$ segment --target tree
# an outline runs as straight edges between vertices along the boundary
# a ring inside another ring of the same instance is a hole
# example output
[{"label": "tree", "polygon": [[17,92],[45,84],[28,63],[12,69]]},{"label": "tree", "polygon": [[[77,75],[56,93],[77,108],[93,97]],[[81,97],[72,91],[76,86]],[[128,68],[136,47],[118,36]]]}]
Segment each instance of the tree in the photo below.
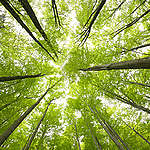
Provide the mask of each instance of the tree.
[{"label": "tree", "polygon": [[48,104],[48,105],[42,117],[37,126],[32,134],[32,135],[28,141],[27,145],[24,145],[26,146],[22,149],[28,150],[29,149],[32,142],[37,132],[39,127],[43,120],[46,114],[49,107],[49,106],[53,100]]},{"label": "tree", "polygon": [[33,109],[37,106],[48,92],[48,91],[56,85],[56,82],[52,87],[48,88],[45,93],[41,96],[37,102],[33,105],[21,116],[15,121],[14,122],[0,137],[0,145],[4,144],[3,143],[12,133],[21,123]]},{"label": "tree", "polygon": [[146,58],[139,59],[128,61],[116,63],[108,64],[100,66],[96,66],[85,69],[79,69],[82,71],[98,71],[105,70],[120,69],[150,69],[150,57],[146,57]]},{"label": "tree", "polygon": [[14,76],[10,77],[12,76],[8,77],[0,77],[0,82],[9,81],[21,79],[32,78],[34,78],[43,76],[45,75],[38,74],[36,75],[30,75],[18,76]]},{"label": "tree", "polygon": [[[132,149],[145,150],[149,149],[150,141],[150,123],[149,119],[150,107],[150,95],[149,91],[150,79],[150,27],[149,23],[150,13],[150,3],[146,0],[132,0],[128,1],[124,0],[95,0],[73,0],[67,1],[61,0],[57,1],[39,0],[0,0],[0,82],[0,135],[1,149],[15,150],[18,149],[33,149],[45,150],[49,149],[60,150],[64,149],[69,150],[84,150],[88,149],[97,150],[103,150]],[[47,106],[52,99],[56,99],[54,104]]]}]

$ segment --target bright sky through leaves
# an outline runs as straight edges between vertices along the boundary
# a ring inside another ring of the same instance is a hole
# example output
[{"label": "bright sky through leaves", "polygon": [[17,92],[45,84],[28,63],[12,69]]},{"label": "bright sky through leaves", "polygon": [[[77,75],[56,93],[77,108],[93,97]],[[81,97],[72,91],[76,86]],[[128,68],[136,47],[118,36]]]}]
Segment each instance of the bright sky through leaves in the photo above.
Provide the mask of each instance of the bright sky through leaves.
[{"label": "bright sky through leaves", "polygon": [[0,95],[0,141],[1,149],[15,150],[28,149],[35,150],[33,149],[46,150],[50,149],[59,150],[115,150],[119,149],[124,150],[148,150],[150,145],[150,41],[150,2],[147,0],[81,0],[74,1],[62,0],[0,0]]}]

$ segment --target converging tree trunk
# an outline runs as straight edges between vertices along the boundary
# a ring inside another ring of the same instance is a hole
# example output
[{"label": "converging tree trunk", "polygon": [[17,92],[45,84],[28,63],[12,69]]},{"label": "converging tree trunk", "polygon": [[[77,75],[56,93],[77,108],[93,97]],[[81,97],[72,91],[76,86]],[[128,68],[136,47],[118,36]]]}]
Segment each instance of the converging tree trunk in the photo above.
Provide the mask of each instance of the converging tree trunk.
[{"label": "converging tree trunk", "polygon": [[28,1],[29,0],[17,0],[20,2],[27,13],[35,26],[38,30],[44,39],[49,45],[50,47],[53,51],[57,57],[58,57],[56,53],[53,49],[52,44],[51,45],[50,41],[47,36],[39,22],[31,6]]},{"label": "converging tree trunk", "polygon": [[136,82],[133,82],[129,81],[129,83],[138,85],[146,87],[150,87],[150,85],[145,84]]},{"label": "converging tree trunk", "polygon": [[[86,23],[84,26],[85,27],[89,22],[91,18],[92,18],[92,19],[89,25],[80,35],[81,35],[79,39],[80,40],[81,38],[81,41],[80,46],[82,44],[83,45],[86,41],[89,36],[90,33],[93,25],[95,21],[99,14],[106,2],[106,0],[102,0],[101,2],[93,13],[91,14]],[[93,19],[92,17],[93,15]]]},{"label": "converging tree trunk", "polygon": [[150,145],[150,142],[145,138],[138,132],[133,128],[128,125],[125,121],[123,121],[126,125],[138,135],[147,143]]},{"label": "converging tree trunk", "polygon": [[48,91],[54,87],[60,80],[57,82],[49,88],[48,88],[44,94],[40,97],[38,101],[34,104],[22,115],[16,120],[14,122],[0,137],[0,147],[4,142],[13,132],[21,123],[33,109],[38,105],[48,92]]},{"label": "converging tree trunk", "polygon": [[58,13],[57,6],[55,0],[52,0],[52,7],[55,20],[55,24],[61,26],[61,25]]},{"label": "converging tree trunk", "polygon": [[135,103],[135,102],[130,99],[127,99],[118,94],[117,94],[114,92],[102,89],[106,92],[105,95],[107,96],[114,99],[115,98],[117,100],[132,106],[133,107],[139,109],[137,110],[141,110],[150,114],[150,109],[144,107]]},{"label": "converging tree trunk", "polygon": [[99,142],[98,138],[97,137],[93,132],[91,128],[88,124],[87,122],[87,126],[90,131],[91,134],[95,144],[98,150],[102,150],[102,147],[100,143]]},{"label": "converging tree trunk", "polygon": [[120,150],[125,150],[123,146],[120,142],[116,137],[117,136],[113,136],[115,135],[111,132],[110,131],[106,125],[105,125],[103,121],[95,111],[88,105],[88,106],[93,114],[95,115],[100,124],[106,132],[110,137],[111,139],[116,145]]},{"label": "converging tree trunk", "polygon": [[37,126],[32,134],[32,135],[28,141],[27,145],[24,145],[26,146],[22,149],[24,150],[28,150],[29,149],[32,142],[38,130],[38,129],[44,118],[51,103],[54,99],[52,100],[51,101],[48,105],[42,117]]},{"label": "converging tree trunk", "polygon": [[96,108],[97,107],[93,106],[95,110],[100,117],[103,122],[107,127],[112,134],[117,138],[115,139],[119,139],[120,141],[124,146],[127,150],[129,150],[128,146],[127,145],[122,139],[119,135],[111,126],[111,124],[110,126],[108,122],[106,122],[106,120],[101,116],[100,115],[100,114]]},{"label": "converging tree trunk", "polygon": [[[77,126],[76,126],[76,122],[75,122],[75,133],[76,133],[76,140],[77,140],[78,146],[79,147],[79,150],[81,150],[80,141],[79,141],[78,132],[77,132]],[[75,120],[76,121],[76,120]]]},{"label": "converging tree trunk", "polygon": [[138,59],[126,61],[115,63],[108,64],[104,65],[91,67],[86,69],[79,69],[82,71],[96,71],[109,70],[124,69],[150,69],[150,57],[146,57],[144,58]]},{"label": "converging tree trunk", "polygon": [[39,74],[35,75],[31,75],[17,76],[12,76],[4,77],[0,77],[0,82],[2,82],[9,81],[22,79],[31,78],[41,77],[45,75],[46,74],[41,75],[43,74]]},{"label": "converging tree trunk", "polygon": [[140,16],[138,17],[128,24],[127,24],[116,31],[111,34],[116,34],[112,37],[114,37],[126,29],[134,25],[135,24],[142,18],[150,12],[150,9],[148,10]]},{"label": "converging tree trunk", "polygon": [[21,19],[20,17],[16,12],[10,5],[7,1],[8,0],[0,0],[0,1],[2,4],[11,14],[17,21],[27,32],[32,38],[35,42],[39,44],[42,49],[44,49],[44,50],[55,62],[55,60],[51,54],[46,50],[48,49],[45,49],[45,48],[39,41],[39,39],[38,41],[30,30]]}]

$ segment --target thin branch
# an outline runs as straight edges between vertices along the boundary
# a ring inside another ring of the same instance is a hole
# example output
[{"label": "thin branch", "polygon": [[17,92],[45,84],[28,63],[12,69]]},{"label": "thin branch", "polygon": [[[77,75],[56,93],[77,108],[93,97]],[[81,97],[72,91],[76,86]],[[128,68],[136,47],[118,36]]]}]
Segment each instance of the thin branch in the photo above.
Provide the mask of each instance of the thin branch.
[{"label": "thin branch", "polygon": [[148,10],[140,16],[137,18],[133,20],[133,21],[126,25],[117,30],[110,34],[113,35],[114,34],[113,38],[120,33],[126,29],[134,25],[135,24],[142,18],[150,12],[150,9]]}]

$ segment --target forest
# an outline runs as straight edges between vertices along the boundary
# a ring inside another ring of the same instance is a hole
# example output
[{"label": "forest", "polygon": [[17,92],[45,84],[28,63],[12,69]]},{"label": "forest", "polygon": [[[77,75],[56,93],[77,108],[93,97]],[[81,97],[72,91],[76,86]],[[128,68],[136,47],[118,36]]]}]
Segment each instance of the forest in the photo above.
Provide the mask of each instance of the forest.
[{"label": "forest", "polygon": [[150,150],[150,0],[0,0],[0,150],[104,150]]}]

